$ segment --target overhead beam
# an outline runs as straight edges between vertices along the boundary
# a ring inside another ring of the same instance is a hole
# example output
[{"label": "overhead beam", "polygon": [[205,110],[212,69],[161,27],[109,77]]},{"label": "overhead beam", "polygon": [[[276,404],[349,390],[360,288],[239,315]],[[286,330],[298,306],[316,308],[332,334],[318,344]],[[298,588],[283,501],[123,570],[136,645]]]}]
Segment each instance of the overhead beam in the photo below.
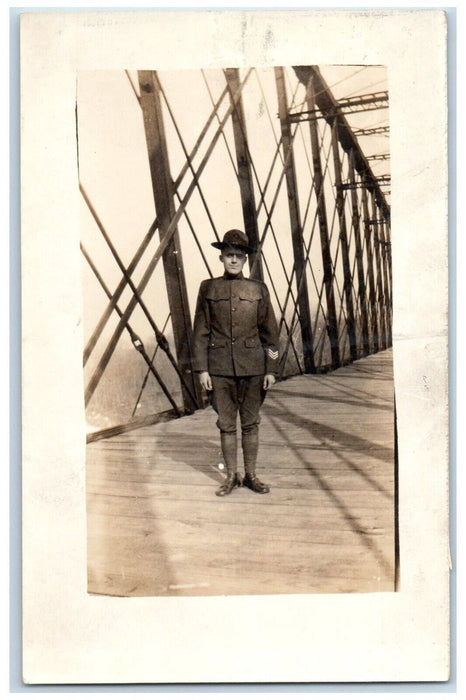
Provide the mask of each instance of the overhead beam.
[{"label": "overhead beam", "polygon": [[390,154],[388,153],[384,153],[382,154],[375,154],[367,156],[365,158],[369,161],[385,161],[390,159]]},{"label": "overhead beam", "polygon": [[354,151],[354,167],[360,175],[366,179],[367,185],[374,193],[378,204],[386,215],[389,215],[389,207],[367,160],[361,151],[356,138],[344,115],[341,111],[338,102],[332,94],[330,89],[317,66],[295,66],[294,70],[302,85],[307,86],[310,78],[314,79],[314,88],[316,99],[316,104],[330,125],[337,114],[340,119],[339,137],[341,145],[346,152]]},{"label": "overhead beam", "polygon": [[365,128],[354,129],[353,132],[354,136],[382,135],[389,133],[389,125],[371,128]]},{"label": "overhead beam", "polygon": [[[388,107],[388,91],[383,91],[376,93],[372,93],[365,95],[360,95],[338,100],[338,105],[340,113],[348,113],[352,114],[367,111],[371,111]],[[292,122],[307,121],[308,119],[325,117],[325,114],[318,108],[316,109],[290,113],[290,119]]]}]

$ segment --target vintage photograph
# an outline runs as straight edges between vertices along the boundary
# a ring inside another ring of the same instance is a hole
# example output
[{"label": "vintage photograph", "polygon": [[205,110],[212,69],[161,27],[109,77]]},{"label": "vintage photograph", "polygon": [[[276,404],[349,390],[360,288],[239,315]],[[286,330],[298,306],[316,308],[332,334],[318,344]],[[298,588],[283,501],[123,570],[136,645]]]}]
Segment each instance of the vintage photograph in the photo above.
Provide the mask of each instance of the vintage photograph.
[{"label": "vintage photograph", "polygon": [[392,9],[299,9],[23,11],[21,15],[21,433],[21,631],[23,684],[228,684],[365,683],[446,682],[450,675],[450,594],[455,555],[450,543],[448,291],[448,145],[447,16],[442,10]]},{"label": "vintage photograph", "polygon": [[389,84],[386,66],[347,64],[177,70],[78,70],[76,104],[83,304],[83,378],[86,426],[87,591],[106,596],[193,596],[397,592],[399,577],[395,388],[393,379],[390,133]]}]

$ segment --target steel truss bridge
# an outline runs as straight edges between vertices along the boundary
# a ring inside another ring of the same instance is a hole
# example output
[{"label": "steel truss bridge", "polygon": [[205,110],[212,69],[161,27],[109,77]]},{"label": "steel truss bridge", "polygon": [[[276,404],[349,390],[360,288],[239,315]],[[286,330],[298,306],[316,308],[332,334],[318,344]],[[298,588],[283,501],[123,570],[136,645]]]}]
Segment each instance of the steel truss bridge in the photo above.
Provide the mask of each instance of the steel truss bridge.
[{"label": "steel truss bridge", "polygon": [[[85,166],[81,149],[85,115],[78,98],[80,188],[87,231],[81,242],[85,291],[93,302],[87,318],[84,354],[85,400],[89,423],[88,441],[193,412],[206,404],[192,365],[192,318],[199,281],[222,273],[210,242],[221,239],[227,228],[243,228],[258,251],[249,258],[249,276],[267,282],[279,323],[281,349],[280,378],[330,371],[391,346],[392,302],[388,146],[374,154],[371,139],[388,135],[388,126],[360,127],[352,115],[379,109],[387,114],[388,92],[362,92],[358,95],[337,99],[318,66],[181,71],[175,77],[149,70],[125,73],[120,79],[138,112],[139,130],[135,141],[143,146],[140,157],[154,209],[144,230],[111,223],[99,191],[99,173],[90,174],[97,161]],[[115,159],[121,144],[114,142]],[[384,172],[374,174],[380,162]],[[360,148],[364,140],[369,156]],[[131,168],[125,172],[131,183]]]}]

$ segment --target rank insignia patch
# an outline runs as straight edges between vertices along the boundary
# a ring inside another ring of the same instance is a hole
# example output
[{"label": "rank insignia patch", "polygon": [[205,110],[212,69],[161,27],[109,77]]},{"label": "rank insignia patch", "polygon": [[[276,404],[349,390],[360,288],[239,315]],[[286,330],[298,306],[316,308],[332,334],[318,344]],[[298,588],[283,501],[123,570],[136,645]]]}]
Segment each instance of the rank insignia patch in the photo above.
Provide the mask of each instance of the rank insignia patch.
[{"label": "rank insignia patch", "polygon": [[268,348],[267,353],[269,358],[273,360],[277,360],[278,358],[279,353],[278,350],[273,350],[272,348]]}]

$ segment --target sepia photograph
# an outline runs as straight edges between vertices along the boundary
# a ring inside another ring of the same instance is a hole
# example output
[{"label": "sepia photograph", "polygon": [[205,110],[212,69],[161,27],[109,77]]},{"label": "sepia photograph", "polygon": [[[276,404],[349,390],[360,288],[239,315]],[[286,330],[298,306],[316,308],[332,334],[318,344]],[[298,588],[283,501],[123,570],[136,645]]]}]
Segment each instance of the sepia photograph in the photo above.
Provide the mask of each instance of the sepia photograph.
[{"label": "sepia photograph", "polygon": [[443,11],[343,10],[158,10],[21,13],[22,524],[23,684],[250,683],[367,683],[448,680],[450,672],[449,588],[452,562],[449,538],[448,365],[448,203],[446,23]]},{"label": "sepia photograph", "polygon": [[395,400],[393,384],[390,219],[389,85],[385,66],[350,65],[178,71],[86,71],[77,77],[77,129],[81,207],[85,344],[83,357],[87,430],[86,464],[89,592],[118,596],[366,592],[396,590],[396,510]]}]

